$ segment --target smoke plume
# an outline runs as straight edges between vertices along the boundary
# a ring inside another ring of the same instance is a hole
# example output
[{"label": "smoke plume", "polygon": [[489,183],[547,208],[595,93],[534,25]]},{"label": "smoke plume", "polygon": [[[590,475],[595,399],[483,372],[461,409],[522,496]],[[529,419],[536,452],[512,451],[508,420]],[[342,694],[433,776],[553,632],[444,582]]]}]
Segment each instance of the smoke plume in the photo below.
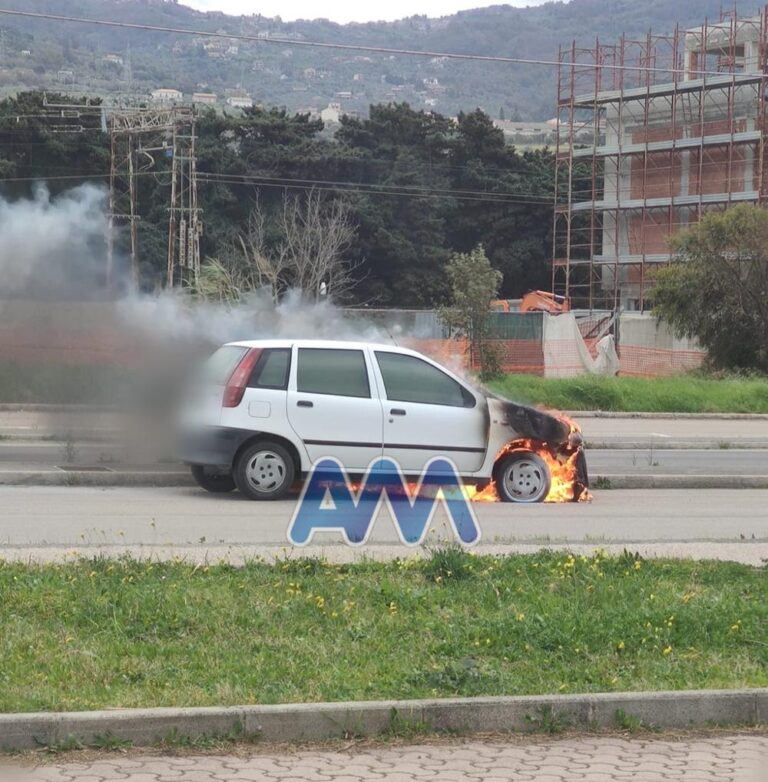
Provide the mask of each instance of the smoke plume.
[{"label": "smoke plume", "polygon": [[33,296],[37,299],[88,298],[94,291],[103,286],[105,269],[106,205],[106,190],[86,183],[53,198],[45,184],[36,185],[32,198],[10,201],[0,198],[0,297]]}]

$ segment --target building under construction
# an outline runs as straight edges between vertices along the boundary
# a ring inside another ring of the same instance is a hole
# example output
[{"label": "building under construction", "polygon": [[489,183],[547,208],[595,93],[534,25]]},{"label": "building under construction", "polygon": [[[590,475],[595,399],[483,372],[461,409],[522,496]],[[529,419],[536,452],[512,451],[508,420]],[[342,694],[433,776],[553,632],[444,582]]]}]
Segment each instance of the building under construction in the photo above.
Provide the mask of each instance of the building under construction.
[{"label": "building under construction", "polygon": [[667,35],[649,34],[641,40],[620,39],[616,44],[561,48],[558,73],[558,124],[553,279],[554,291],[571,296],[577,308],[646,310],[657,270],[671,261],[668,237],[700,220],[705,213],[743,202],[762,204],[766,199],[766,92],[768,77],[768,4],[757,16],[741,19],[734,12],[690,30],[677,29]]}]

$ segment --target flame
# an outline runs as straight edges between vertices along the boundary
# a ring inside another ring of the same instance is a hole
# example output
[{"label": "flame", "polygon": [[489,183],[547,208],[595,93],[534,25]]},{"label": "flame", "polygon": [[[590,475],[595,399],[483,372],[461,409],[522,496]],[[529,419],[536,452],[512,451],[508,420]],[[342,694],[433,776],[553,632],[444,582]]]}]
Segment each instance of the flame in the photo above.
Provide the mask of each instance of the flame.
[{"label": "flame", "polygon": [[[573,502],[578,495],[578,502],[586,502],[592,500],[592,494],[578,481],[578,462],[582,449],[581,430],[577,423],[562,413],[556,413],[559,419],[570,427],[570,435],[567,444],[558,448],[552,447],[545,443],[528,439],[519,439],[506,444],[497,456],[497,460],[509,453],[520,451],[536,453],[546,464],[552,477],[551,488],[545,500],[546,503],[560,503]],[[472,486],[466,486],[467,497],[474,502],[499,502],[500,500],[494,481],[480,490]]]}]

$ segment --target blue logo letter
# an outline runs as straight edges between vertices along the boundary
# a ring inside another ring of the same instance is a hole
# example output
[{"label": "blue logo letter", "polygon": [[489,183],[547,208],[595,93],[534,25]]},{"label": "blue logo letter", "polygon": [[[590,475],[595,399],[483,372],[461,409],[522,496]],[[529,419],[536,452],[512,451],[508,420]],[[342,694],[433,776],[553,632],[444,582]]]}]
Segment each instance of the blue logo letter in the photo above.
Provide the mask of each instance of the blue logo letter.
[{"label": "blue logo letter", "polygon": [[468,545],[480,542],[480,531],[471,504],[464,494],[462,482],[454,465],[445,458],[436,458],[429,462],[415,491],[411,492],[397,463],[387,458],[378,459],[371,464],[356,495],[343,467],[335,458],[325,458],[315,464],[306,482],[288,531],[288,541],[297,546],[308,545],[316,531],[339,531],[349,545],[362,545],[367,539],[384,498],[388,502],[401,542],[414,547],[424,541],[437,503],[443,501],[458,539]]}]

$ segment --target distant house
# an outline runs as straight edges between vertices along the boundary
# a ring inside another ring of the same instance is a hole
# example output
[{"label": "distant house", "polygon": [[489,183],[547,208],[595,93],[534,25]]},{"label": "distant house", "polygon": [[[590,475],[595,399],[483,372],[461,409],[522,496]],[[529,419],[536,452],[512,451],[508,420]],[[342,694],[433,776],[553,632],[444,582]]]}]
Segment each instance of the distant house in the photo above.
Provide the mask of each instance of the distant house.
[{"label": "distant house", "polygon": [[319,113],[323,122],[331,124],[338,124],[343,113],[341,104],[336,102],[327,104],[329,105]]},{"label": "distant house", "polygon": [[233,108],[249,108],[253,106],[253,101],[251,97],[245,96],[229,96],[226,101],[229,106]]},{"label": "distant house", "polygon": [[153,103],[170,105],[171,104],[181,103],[183,99],[183,93],[177,89],[169,88],[159,88],[151,92],[151,99]]},{"label": "distant house", "polygon": [[338,99],[350,99],[354,96],[353,95],[351,91],[339,91],[335,93],[335,97]]},{"label": "distant house", "polygon": [[305,79],[313,79],[317,77],[317,73],[316,69],[312,67],[304,68],[303,74]]},{"label": "distant house", "polygon": [[556,128],[547,122],[514,121],[510,120],[494,120],[494,125],[502,129],[505,134],[511,136],[531,138],[536,137],[554,137]]},{"label": "distant house", "polygon": [[194,92],[192,98],[193,104],[204,105],[215,105],[218,99],[216,94],[212,93],[198,92]]},{"label": "distant house", "polygon": [[74,71],[67,69],[60,69],[57,74],[57,78],[58,82],[63,83],[70,83],[74,82]]},{"label": "distant house", "polygon": [[103,61],[109,63],[121,66],[124,64],[124,60],[122,56],[113,53],[109,53],[103,57]]},{"label": "distant house", "polygon": [[364,75],[361,73],[355,73],[353,76],[353,81],[358,82],[363,82],[364,80]]}]

